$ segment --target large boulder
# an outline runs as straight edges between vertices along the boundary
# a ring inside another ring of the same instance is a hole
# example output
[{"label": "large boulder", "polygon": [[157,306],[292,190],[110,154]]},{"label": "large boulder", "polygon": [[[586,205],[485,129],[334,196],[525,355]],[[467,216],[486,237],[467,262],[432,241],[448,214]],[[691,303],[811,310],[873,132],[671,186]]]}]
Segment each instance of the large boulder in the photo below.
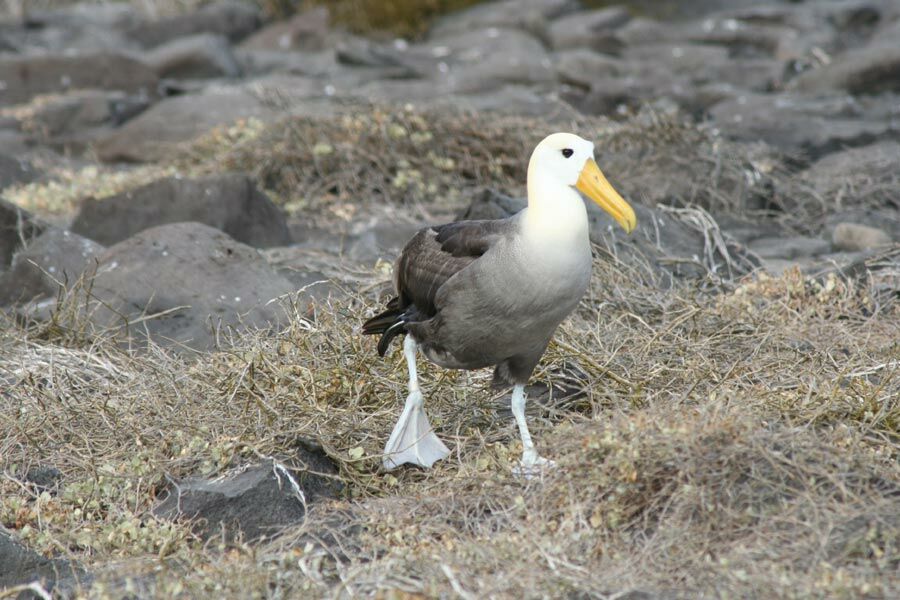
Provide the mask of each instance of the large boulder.
[{"label": "large boulder", "polygon": [[112,51],[86,53],[10,56],[0,56],[0,106],[26,102],[36,95],[63,92],[67,90],[89,88],[139,93],[153,96],[156,92],[157,76],[147,65],[130,56]]},{"label": "large boulder", "polygon": [[108,134],[110,130],[143,111],[150,105],[150,98],[144,94],[132,94],[116,91],[94,90],[78,90],[61,95],[57,95],[43,98],[39,105],[33,106],[28,115],[21,120],[20,126],[31,142],[46,144],[65,152],[81,152],[96,138]]},{"label": "large boulder", "polygon": [[84,201],[79,212],[71,226],[72,231],[106,245],[117,243],[147,228],[170,223],[193,221],[205,224],[223,231],[239,242],[257,247],[283,246],[291,243],[290,233],[282,210],[257,188],[253,180],[243,174],[221,174],[198,179],[166,178],[148,184],[142,187],[100,200],[90,198]]},{"label": "large boulder", "polygon": [[892,207],[896,210],[900,210],[900,142],[892,140],[886,140],[872,144],[853,148],[847,148],[827,155],[812,164],[797,177],[811,186],[825,203],[848,209],[863,207]]},{"label": "large boulder", "polygon": [[100,159],[106,161],[151,162],[169,157],[178,145],[195,139],[215,127],[232,123],[240,119],[272,120],[284,114],[275,104],[266,101],[267,94],[282,100],[295,101],[296,110],[308,112],[334,110],[323,102],[302,101],[314,96],[322,97],[325,84],[306,77],[273,77],[245,84],[209,85],[202,92],[166,98],[96,142],[95,149]]},{"label": "large boulder", "polygon": [[789,88],[807,92],[822,92],[840,90],[855,94],[875,94],[887,91],[900,92],[900,46],[896,39],[889,42],[884,42],[849,51],[837,57],[828,64],[805,72],[791,81]]},{"label": "large boulder", "polygon": [[61,285],[72,284],[89,266],[92,260],[104,250],[103,246],[69,231],[53,228],[49,228],[14,254],[9,270],[0,273],[0,306],[29,301],[56,294]]},{"label": "large boulder", "polygon": [[78,51],[96,51],[101,50],[118,51],[136,48],[123,31],[141,20],[139,11],[125,3],[108,3],[80,2],[76,3],[52,3],[60,6],[49,10],[42,10],[25,3],[26,13],[18,24],[8,21],[0,25],[0,45],[5,50],[11,50],[23,54],[39,52],[46,53],[56,53]]},{"label": "large boulder", "polygon": [[175,39],[201,33],[219,34],[227,37],[232,41],[239,41],[257,29],[261,21],[259,9],[248,3],[231,0],[227,0],[205,5],[193,13],[168,17],[153,21],[137,23],[128,30],[128,37],[147,48],[152,48]]},{"label": "large boulder", "polygon": [[241,44],[241,49],[253,51],[264,51],[268,50],[313,52],[325,49],[329,43],[329,13],[324,7],[318,7],[313,9],[299,13],[289,19],[272,23],[264,27],[244,40]]},{"label": "large boulder", "polygon": [[856,99],[845,96],[831,96],[811,97],[792,94],[760,94],[746,93],[715,105],[709,110],[717,127],[728,136],[749,141],[763,141],[784,151],[797,155],[807,155],[812,160],[845,147],[867,144],[877,140],[900,136],[900,124],[890,117],[896,106],[896,99],[888,96]]},{"label": "large boulder", "polygon": [[[65,597],[72,595],[78,582],[84,575],[84,570],[64,559],[49,559],[27,548],[15,540],[0,527],[0,579],[0,590],[18,586],[23,586],[34,583],[37,588],[45,592],[54,592],[55,597]],[[39,598],[38,594],[28,595],[23,590],[16,598]]]},{"label": "large boulder", "polygon": [[452,92],[466,94],[494,91],[508,84],[529,85],[554,84],[555,76],[549,56],[540,42],[532,36],[519,31],[489,28],[465,33],[443,42],[438,48],[441,53],[446,53],[447,68],[442,70],[445,76],[439,80]]},{"label": "large boulder", "polygon": [[98,329],[115,328],[122,339],[140,341],[148,337],[163,345],[208,350],[215,346],[218,331],[230,327],[265,327],[281,321],[284,316],[278,304],[270,301],[295,290],[291,282],[274,271],[255,248],[237,242],[221,231],[199,223],[177,223],[150,228],[109,248],[99,256],[90,291],[97,304],[87,307],[87,315]]},{"label": "large boulder", "polygon": [[479,3],[475,6],[440,17],[432,25],[429,31],[429,39],[434,40],[451,38],[463,33],[490,28],[515,29],[523,30],[543,38],[548,37],[547,28],[548,22],[561,16],[578,10],[581,3],[577,0],[501,0],[503,1]]},{"label": "large boulder", "polygon": [[0,198],[0,272],[8,267],[19,248],[29,240],[39,235],[47,226],[28,212],[14,204]]},{"label": "large boulder", "polygon": [[205,538],[223,534],[230,540],[240,535],[245,541],[257,541],[263,537],[272,537],[282,530],[303,521],[308,509],[316,503],[335,498],[341,492],[341,485],[335,476],[338,470],[330,458],[316,445],[301,442],[296,455],[282,459],[270,459],[240,468],[213,478],[193,478],[178,482],[170,488],[153,511],[158,518],[192,520],[198,534]]},{"label": "large boulder", "polygon": [[14,184],[28,183],[36,179],[41,173],[30,162],[19,157],[0,153],[0,190]]},{"label": "large boulder", "polygon": [[204,33],[177,39],[150,50],[143,56],[143,60],[161,77],[174,78],[195,78],[236,77],[241,74],[241,70],[227,38],[223,35]]},{"label": "large boulder", "polygon": [[551,46],[557,50],[577,48],[588,48],[601,51],[616,50],[622,43],[612,35],[616,29],[624,25],[631,19],[631,15],[624,7],[614,6],[598,10],[579,12],[561,17],[551,24],[549,33]]}]

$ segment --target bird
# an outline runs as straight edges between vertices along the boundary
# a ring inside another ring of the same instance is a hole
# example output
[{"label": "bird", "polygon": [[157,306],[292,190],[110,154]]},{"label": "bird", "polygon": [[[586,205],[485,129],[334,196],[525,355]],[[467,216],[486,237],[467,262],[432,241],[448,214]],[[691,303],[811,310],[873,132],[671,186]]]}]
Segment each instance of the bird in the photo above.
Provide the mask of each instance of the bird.
[{"label": "bird", "polygon": [[395,337],[406,334],[402,345],[410,377],[405,405],[384,449],[382,464],[387,471],[407,463],[429,468],[451,452],[436,435],[427,417],[417,372],[417,351],[442,368],[470,370],[493,367],[495,384],[512,386],[511,407],[520,435],[523,451],[519,467],[527,476],[554,465],[537,452],[525,419],[525,386],[561,322],[575,309],[588,288],[593,266],[587,212],[579,191],[605,210],[628,234],[638,225],[634,211],[608,181],[594,159],[594,144],[572,133],[553,133],[537,144],[529,160],[527,172],[527,206],[510,217],[494,220],[469,220],[422,228],[410,239],[394,263],[393,281],[396,294],[379,313],[363,323],[362,334],[381,335],[376,348],[382,358]]}]

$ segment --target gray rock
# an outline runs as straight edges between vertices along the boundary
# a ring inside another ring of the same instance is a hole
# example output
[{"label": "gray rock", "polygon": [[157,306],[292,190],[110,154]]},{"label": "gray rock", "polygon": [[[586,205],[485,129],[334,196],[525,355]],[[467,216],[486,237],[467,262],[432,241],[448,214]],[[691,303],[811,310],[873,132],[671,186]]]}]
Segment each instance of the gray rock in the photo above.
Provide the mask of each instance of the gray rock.
[{"label": "gray rock", "polygon": [[[73,594],[78,581],[86,578],[85,572],[78,566],[63,559],[48,559],[25,547],[15,540],[4,530],[0,530],[0,566],[0,589],[4,589],[35,582],[48,592],[53,592],[55,597],[66,597]],[[38,596],[26,596],[24,592],[16,597],[21,598],[29,598]]]},{"label": "gray rock", "polygon": [[46,227],[46,225],[18,206],[0,198],[0,270],[5,269],[11,262],[15,253],[21,246],[42,233]]},{"label": "gray rock", "polygon": [[150,228],[109,248],[100,255],[92,285],[92,296],[98,302],[85,308],[91,322],[100,329],[112,328],[124,343],[141,342],[148,338],[177,350],[187,347],[199,350],[215,348],[219,329],[231,327],[267,327],[284,319],[283,311],[271,300],[294,291],[294,285],[270,267],[256,249],[237,242],[219,230],[197,223],[178,223]]},{"label": "gray rock", "polygon": [[198,179],[165,178],[133,190],[100,200],[90,198],[84,201],[71,226],[72,231],[108,246],[124,240],[145,229],[169,223],[192,221],[202,223],[223,231],[239,242],[257,247],[285,246],[291,242],[290,235],[283,211],[258,189],[254,181],[245,175],[227,173]]},{"label": "gray rock", "polygon": [[869,250],[888,245],[892,243],[891,237],[881,229],[853,223],[840,223],[835,226],[832,236],[832,242],[836,250],[852,252]]},{"label": "gray rock", "polygon": [[205,33],[180,38],[158,46],[144,55],[143,60],[161,77],[182,78],[238,77],[242,72],[227,38],[222,35]]},{"label": "gray rock", "polygon": [[781,62],[767,58],[736,58],[731,56],[728,49],[720,46],[691,43],[669,43],[665,44],[646,44],[629,48],[623,54],[623,59],[629,60],[634,65],[627,72],[638,79],[646,80],[665,78],[674,75],[685,78],[689,82],[685,87],[708,84],[730,84],[741,89],[765,91],[773,87],[775,83],[781,76],[783,69]]},{"label": "gray rock", "polygon": [[580,3],[576,0],[501,0],[503,1],[482,3],[467,9],[455,12],[441,17],[434,22],[429,31],[429,40],[445,39],[476,30],[491,28],[516,29],[525,31],[543,39],[548,39],[547,22],[580,9]]},{"label": "gray rock", "polygon": [[487,29],[469,32],[456,37],[441,46],[447,54],[447,62],[451,65],[442,81],[452,92],[468,94],[493,90],[508,84],[539,85],[554,83],[555,77],[550,59],[540,42],[530,35],[512,30]]},{"label": "gray rock", "polygon": [[761,56],[778,56],[784,44],[791,42],[796,33],[792,28],[768,25],[757,25],[731,19],[708,18],[703,21],[686,36],[691,41],[697,43],[721,46],[727,48],[732,56],[748,57]]},{"label": "gray rock", "polygon": [[657,0],[628,0],[627,4],[631,9],[640,14],[678,22],[684,20],[692,19],[727,10],[735,10],[759,5],[759,1],[753,0],[671,0],[664,2]]},{"label": "gray rock", "polygon": [[317,52],[330,46],[329,21],[329,15],[327,9],[323,7],[317,7],[298,14],[287,20],[273,23],[266,26],[244,40],[240,47],[245,50],[267,50]]},{"label": "gray rock", "polygon": [[879,106],[877,102],[891,103],[890,98],[875,99],[867,106],[856,100],[845,96],[826,96],[814,98],[789,94],[767,95],[748,93],[712,106],[710,112],[718,128],[728,136],[751,141],[764,141],[784,151],[796,154],[805,154],[814,159],[833,151],[849,146],[861,145],[900,134],[900,123],[887,117],[888,108]]},{"label": "gray rock", "polygon": [[230,124],[240,119],[254,118],[263,121],[270,121],[290,115],[298,115],[322,117],[333,114],[340,108],[328,96],[328,83],[304,76],[272,75],[245,83],[204,85],[202,92],[172,97],[157,103],[113,132],[98,139],[95,149],[99,158],[105,161],[149,162],[166,158],[182,143],[192,141],[216,126]]},{"label": "gray rock", "polygon": [[98,139],[95,146],[98,157],[105,161],[148,162],[168,157],[176,145],[193,139],[216,126],[233,122],[240,118],[272,118],[278,113],[262,102],[259,96],[244,86],[212,86],[202,93],[171,97],[157,103],[121,127]]},{"label": "gray rock", "polygon": [[900,142],[889,140],[854,148],[847,148],[824,156],[799,175],[799,179],[812,186],[825,202],[846,208],[857,206],[869,207],[890,206],[900,209]]},{"label": "gray rock", "polygon": [[151,48],[176,39],[194,34],[207,33],[223,35],[233,42],[239,41],[257,29],[261,23],[259,10],[248,3],[228,0],[205,5],[194,13],[169,17],[155,21],[136,24],[128,30],[129,38],[138,41],[144,48]]},{"label": "gray rock", "polygon": [[618,48],[619,42],[610,36],[615,30],[628,22],[631,18],[629,13],[624,7],[615,6],[591,11],[579,12],[562,17],[551,24],[549,34],[552,47],[557,50],[577,48],[588,48],[600,51],[609,51]]},{"label": "gray rock", "polygon": [[418,78],[426,76],[431,72],[430,68],[434,61],[428,61],[422,69],[416,67],[415,60],[411,60],[403,53],[390,47],[382,45],[360,38],[349,38],[337,44],[335,54],[338,64],[349,66],[382,69],[378,74],[379,78],[398,79]]},{"label": "gray rock", "polygon": [[749,249],[764,259],[779,259],[790,260],[813,257],[828,252],[831,248],[831,244],[826,240],[802,236],[792,236],[780,237],[771,237],[757,238],[749,243]]},{"label": "gray rock", "polygon": [[53,495],[58,494],[62,485],[63,475],[61,471],[56,467],[43,465],[39,465],[28,469],[24,474],[23,480],[35,493],[39,494],[45,491]]},{"label": "gray rock", "polygon": [[806,72],[792,80],[789,85],[789,89],[810,92],[822,92],[832,90],[842,90],[855,94],[875,94],[886,91],[900,92],[900,44],[895,40],[849,51],[835,58],[831,63]]},{"label": "gray rock", "polygon": [[261,538],[274,536],[282,529],[301,522],[310,506],[336,497],[341,491],[341,485],[335,476],[338,469],[322,449],[309,444],[302,444],[296,456],[285,459],[269,459],[257,464],[247,466],[214,478],[195,478],[175,483],[166,496],[152,511],[158,518],[194,520],[196,532],[205,539],[224,533],[225,537],[232,540],[241,535],[244,541],[257,541]]},{"label": "gray rock", "polygon": [[35,180],[40,176],[40,172],[32,165],[28,161],[18,157],[0,153],[0,190],[14,184],[28,183]]},{"label": "gray rock", "polygon": [[0,306],[23,302],[29,302],[42,297],[54,296],[59,290],[60,285],[73,284],[89,266],[94,258],[104,250],[103,246],[76,234],[56,228],[50,228],[31,241],[14,255],[9,270],[0,274]]},{"label": "gray rock", "polygon": [[596,82],[618,77],[627,69],[628,65],[619,59],[584,49],[575,49],[557,53],[554,57],[554,65],[558,76],[561,82],[582,87],[589,88]]},{"label": "gray rock", "polygon": [[48,98],[33,109],[28,119],[21,123],[21,127],[28,132],[30,142],[44,144],[65,152],[81,152],[98,137],[108,134],[112,129],[143,111],[150,105],[150,97],[140,94],[136,95],[113,91],[91,90],[78,90],[59,96]]},{"label": "gray rock", "polygon": [[338,68],[335,53],[331,50],[311,52],[246,49],[239,48],[235,50],[235,55],[242,72],[247,76],[275,73],[275,72],[324,78],[331,77]]},{"label": "gray rock", "polygon": [[114,52],[97,52],[81,54],[16,56],[0,56],[0,106],[25,102],[36,95],[63,92],[69,89],[86,88],[113,90],[154,95],[158,79],[155,73],[143,63],[126,55]]},{"label": "gray rock", "polygon": [[124,29],[141,21],[138,11],[123,3],[77,3],[49,10],[29,10],[17,27],[8,23],[0,26],[0,40],[6,41],[7,49],[24,54],[37,52],[56,53],[78,51],[120,51],[137,47],[123,33]]}]

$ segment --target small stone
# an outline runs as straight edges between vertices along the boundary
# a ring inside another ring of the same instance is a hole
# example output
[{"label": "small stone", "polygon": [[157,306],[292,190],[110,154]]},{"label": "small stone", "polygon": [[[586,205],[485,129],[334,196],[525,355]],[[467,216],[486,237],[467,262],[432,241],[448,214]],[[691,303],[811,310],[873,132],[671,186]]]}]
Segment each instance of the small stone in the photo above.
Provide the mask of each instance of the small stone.
[{"label": "small stone", "polygon": [[858,251],[867,250],[890,244],[892,240],[886,232],[880,229],[859,224],[846,222],[836,225],[832,235],[832,244],[836,250],[849,251]]}]

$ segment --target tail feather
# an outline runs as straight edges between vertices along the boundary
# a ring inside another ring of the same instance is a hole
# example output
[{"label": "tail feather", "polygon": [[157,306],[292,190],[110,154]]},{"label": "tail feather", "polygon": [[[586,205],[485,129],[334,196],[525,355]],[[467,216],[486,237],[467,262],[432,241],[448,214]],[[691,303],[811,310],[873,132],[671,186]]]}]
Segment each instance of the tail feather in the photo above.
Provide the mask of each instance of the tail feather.
[{"label": "tail feather", "polygon": [[394,337],[407,332],[403,318],[404,309],[400,307],[400,303],[399,298],[393,298],[386,306],[386,310],[369,319],[363,324],[362,331],[363,335],[372,335],[381,334],[377,347],[379,355],[383,357]]}]

